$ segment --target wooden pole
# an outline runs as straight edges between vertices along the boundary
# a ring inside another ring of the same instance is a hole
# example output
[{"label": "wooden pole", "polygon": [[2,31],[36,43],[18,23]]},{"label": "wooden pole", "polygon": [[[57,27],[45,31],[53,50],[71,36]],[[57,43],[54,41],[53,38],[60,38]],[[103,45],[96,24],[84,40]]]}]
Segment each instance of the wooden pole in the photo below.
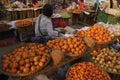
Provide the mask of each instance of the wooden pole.
[{"label": "wooden pole", "polygon": [[97,4],[96,13],[98,10],[99,4],[99,0],[98,0]]}]

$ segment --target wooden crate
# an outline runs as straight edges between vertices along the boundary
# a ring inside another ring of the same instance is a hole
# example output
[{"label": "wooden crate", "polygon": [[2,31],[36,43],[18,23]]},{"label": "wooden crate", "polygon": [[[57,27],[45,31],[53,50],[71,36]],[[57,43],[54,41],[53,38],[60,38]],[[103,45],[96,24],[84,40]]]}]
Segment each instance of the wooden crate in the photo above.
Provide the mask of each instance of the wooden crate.
[{"label": "wooden crate", "polygon": [[27,11],[25,10],[21,11],[18,12],[19,18],[20,19],[25,19],[26,17],[26,15]]},{"label": "wooden crate", "polygon": [[120,80],[120,74],[116,74],[110,73],[109,74],[112,80]]},{"label": "wooden crate", "polygon": [[11,12],[12,20],[17,20],[18,18],[18,11],[13,11]]},{"label": "wooden crate", "polygon": [[34,14],[33,10],[27,10],[27,18],[31,18],[35,16],[34,15],[33,12]]},{"label": "wooden crate", "polygon": [[9,21],[13,20],[12,19],[11,13],[13,12],[7,11],[6,14],[7,14],[6,19]]},{"label": "wooden crate", "polygon": [[32,25],[28,27],[22,27],[18,28],[17,33],[18,31],[18,37],[20,41],[26,41],[29,37],[29,36],[33,34],[33,31],[34,29]]},{"label": "wooden crate", "polygon": [[34,17],[38,17],[41,13],[42,10],[40,9],[36,9],[38,10],[34,10]]}]

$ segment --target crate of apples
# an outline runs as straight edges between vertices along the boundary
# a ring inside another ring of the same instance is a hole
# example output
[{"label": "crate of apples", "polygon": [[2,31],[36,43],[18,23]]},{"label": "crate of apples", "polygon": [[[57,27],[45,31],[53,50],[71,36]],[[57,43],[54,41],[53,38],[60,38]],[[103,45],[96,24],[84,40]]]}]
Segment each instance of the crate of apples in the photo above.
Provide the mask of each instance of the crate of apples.
[{"label": "crate of apples", "polygon": [[77,35],[81,37],[91,37],[95,40],[97,44],[106,44],[110,42],[111,42],[111,37],[109,31],[97,24],[94,24],[94,25],[86,30],[82,30],[77,32]]},{"label": "crate of apples", "polygon": [[103,71],[100,67],[95,64],[91,62],[81,62],[83,63],[79,63],[72,65],[74,66],[71,66],[67,73],[66,78],[66,80],[111,80],[111,79],[107,73]]},{"label": "crate of apples", "polygon": [[76,56],[84,54],[84,53],[86,50],[86,45],[82,39],[83,38],[73,36],[69,36],[71,37],[59,38],[53,40],[49,40],[47,44],[47,46],[53,50],[60,50],[66,54],[67,55],[72,56]]},{"label": "crate of apples", "polygon": [[120,52],[115,51],[114,49],[104,48],[101,48],[97,49],[91,52],[91,54],[93,61],[103,68],[105,70],[108,72],[118,74],[120,74]]},{"label": "crate of apples", "polygon": [[36,71],[40,70],[49,62],[50,58],[49,52],[45,47],[43,44],[38,44],[30,45],[32,44],[28,45],[30,44],[23,46],[22,46],[16,49],[9,54],[5,55],[3,55],[2,60],[2,71],[6,74],[13,76],[25,76],[30,74],[33,73],[38,72]]}]

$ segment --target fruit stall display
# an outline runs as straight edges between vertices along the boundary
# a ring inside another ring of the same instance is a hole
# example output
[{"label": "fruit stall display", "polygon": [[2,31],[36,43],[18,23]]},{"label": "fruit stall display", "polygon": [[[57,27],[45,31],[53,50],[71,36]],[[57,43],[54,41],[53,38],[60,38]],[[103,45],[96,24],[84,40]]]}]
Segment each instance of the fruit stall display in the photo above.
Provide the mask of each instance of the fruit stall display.
[{"label": "fruit stall display", "polygon": [[94,24],[94,25],[86,30],[82,30],[77,32],[77,35],[81,37],[91,37],[95,40],[97,44],[106,44],[111,42],[112,41],[111,36],[108,30],[97,24]]},{"label": "fruit stall display", "polygon": [[94,62],[96,63],[105,70],[110,73],[119,74],[120,74],[120,52],[112,48],[106,48],[108,47],[104,48],[106,47],[102,48],[99,48],[95,50],[92,51],[91,54],[93,61]]},{"label": "fruit stall display", "polygon": [[81,63],[77,63],[70,67],[70,68],[67,73],[66,78],[66,80],[111,80],[111,79],[108,74],[104,71],[98,66],[95,64],[91,62],[83,62]]},{"label": "fruit stall display", "polygon": [[14,76],[26,76],[37,71],[42,69],[50,60],[50,57],[49,52],[45,47],[43,44],[27,44],[27,45],[19,47],[20,48],[14,49],[15,50],[10,53],[11,54],[3,55],[2,58],[2,71],[6,74]]},{"label": "fruit stall display", "polygon": [[[8,75],[14,76],[29,77],[37,75],[36,71],[38,74],[42,72],[44,73],[51,72],[53,68],[58,68],[57,66],[51,65],[55,62],[50,63],[50,65],[47,65],[51,58],[49,53],[54,50],[58,50],[62,51],[65,55],[72,56],[70,57],[63,56],[67,59],[63,59],[66,61],[61,61],[58,65],[60,64],[61,66],[73,61],[79,58],[85,54],[90,53],[91,50],[93,50],[91,54],[93,61],[98,63],[98,67],[97,65],[90,62],[84,62],[76,64],[70,67],[70,68],[67,73],[66,80],[80,80],[78,79],[84,80],[90,78],[88,79],[99,80],[103,79],[106,80],[111,80],[107,73],[106,73],[101,69],[107,70],[107,71],[112,73],[119,74],[120,72],[120,67],[119,69],[120,63],[119,65],[120,56],[118,51],[114,51],[113,49],[105,48],[101,48],[97,50],[96,47],[89,47],[88,49],[88,44],[85,42],[89,41],[88,43],[92,42],[91,38],[83,39],[86,37],[91,37],[95,40],[96,38],[96,42],[102,43],[103,45],[109,42],[111,42],[111,38],[109,32],[105,29],[104,28],[99,26],[96,24],[92,27],[91,27],[87,30],[85,30],[89,32],[82,31],[85,33],[83,33],[79,31],[76,33],[80,36],[72,36],[61,38],[56,38],[52,40],[50,40],[46,43],[46,47],[42,44],[31,44],[24,45],[12,51],[11,54],[3,55],[2,58],[2,72]],[[68,62],[66,63],[61,63],[63,62]],[[31,75],[33,73],[36,75]],[[100,45],[98,44],[93,44],[96,45]],[[20,79],[23,80],[27,80],[25,79]],[[114,80],[118,80],[120,79],[116,79]],[[92,36],[95,35],[95,37]],[[46,64],[47,66],[47,67],[45,66]],[[44,70],[41,69],[45,68],[44,69]],[[104,37],[99,37],[102,36]],[[102,68],[99,67],[101,66]],[[99,32],[100,31],[102,32]],[[86,40],[88,41],[85,41]]]},{"label": "fruit stall display", "polygon": [[72,13],[76,14],[80,14],[82,11],[79,9],[74,9]]},{"label": "fruit stall display", "polygon": [[47,43],[47,45],[50,49],[55,50],[57,49],[60,50],[67,55],[72,56],[79,56],[84,54],[86,50],[86,45],[84,41],[83,42],[82,38],[73,36],[69,36],[71,37],[59,38],[53,40],[49,40]]}]

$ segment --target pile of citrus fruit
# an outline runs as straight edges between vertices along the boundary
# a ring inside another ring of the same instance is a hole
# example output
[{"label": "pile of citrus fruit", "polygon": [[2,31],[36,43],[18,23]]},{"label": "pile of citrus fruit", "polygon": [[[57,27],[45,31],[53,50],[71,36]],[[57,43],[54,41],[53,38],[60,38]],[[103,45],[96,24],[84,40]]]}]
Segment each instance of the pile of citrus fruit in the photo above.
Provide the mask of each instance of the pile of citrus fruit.
[{"label": "pile of citrus fruit", "polygon": [[27,74],[35,71],[41,68],[49,61],[50,57],[48,50],[46,50],[43,44],[39,44],[37,45],[31,45],[23,46],[17,49],[16,49],[12,52],[11,53],[11,54],[4,55],[2,58],[2,70],[5,72],[15,74]]},{"label": "pile of citrus fruit", "polygon": [[81,62],[83,63],[78,63],[74,65],[71,67],[70,68],[68,71],[67,75],[67,79],[65,80],[111,80],[108,74],[103,71],[103,70],[96,65],[90,62]]},{"label": "pile of citrus fruit", "polygon": [[53,50],[58,50],[56,49],[60,50],[65,53],[69,55],[82,55],[83,52],[84,54],[86,47],[84,41],[80,38],[79,37],[71,36],[70,37],[60,38],[59,38],[52,40],[48,41],[47,46]]},{"label": "pile of citrus fruit", "polygon": [[81,37],[88,37],[89,36],[93,38],[98,44],[102,44],[109,43],[111,41],[111,37],[109,31],[97,24],[94,24],[94,25],[86,30],[82,30],[77,32],[77,35]]}]

